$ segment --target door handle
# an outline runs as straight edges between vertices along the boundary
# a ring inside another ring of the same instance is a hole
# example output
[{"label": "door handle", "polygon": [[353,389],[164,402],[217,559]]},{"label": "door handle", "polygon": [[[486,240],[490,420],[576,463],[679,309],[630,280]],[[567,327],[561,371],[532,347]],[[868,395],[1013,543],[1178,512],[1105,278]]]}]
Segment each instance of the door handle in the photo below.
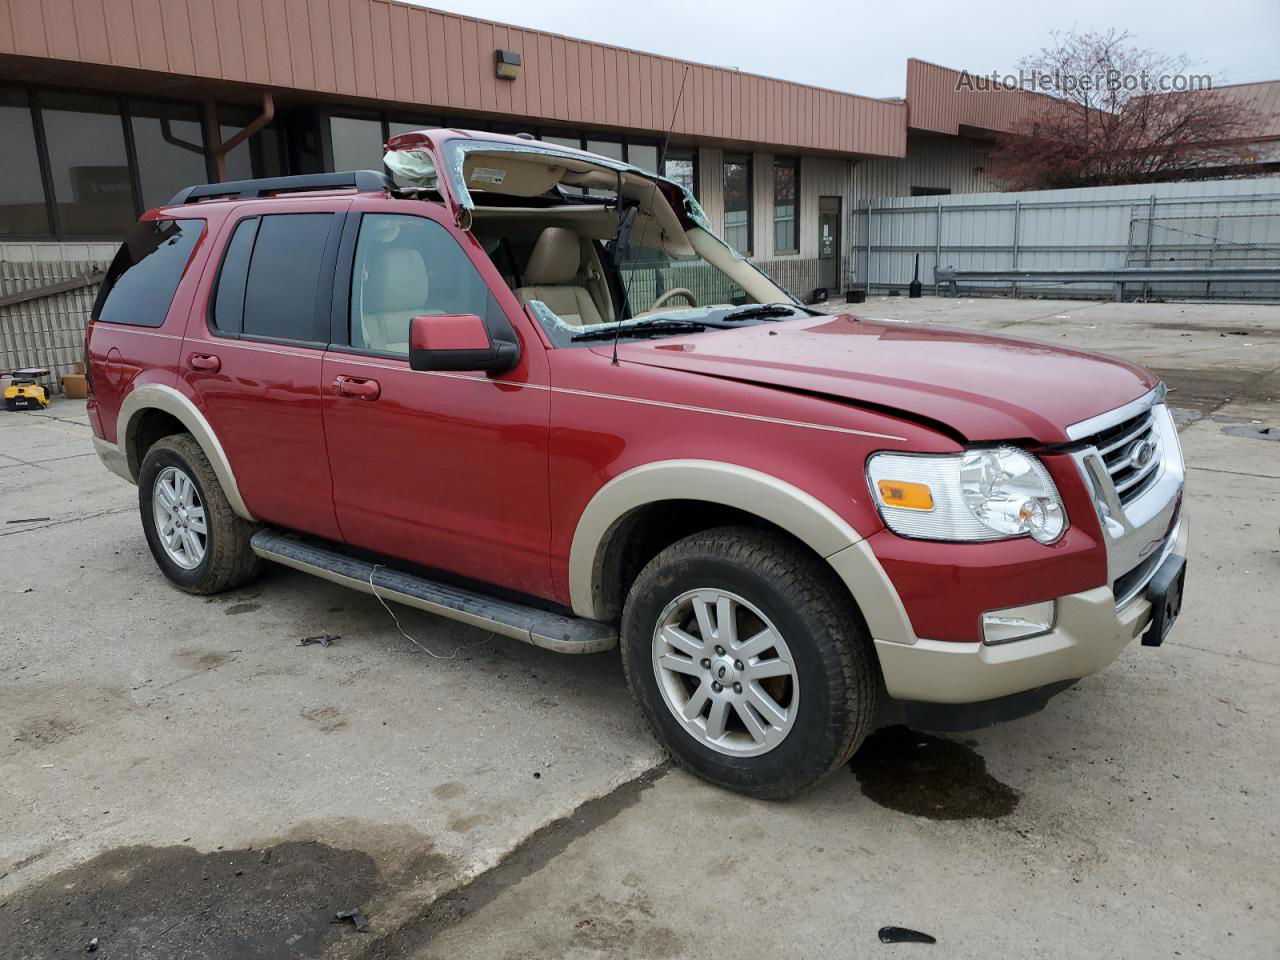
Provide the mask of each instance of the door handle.
[{"label": "door handle", "polygon": [[340,395],[372,401],[377,400],[380,395],[380,384],[375,380],[363,378],[344,376],[338,376],[334,382],[336,392]]},{"label": "door handle", "polygon": [[188,364],[191,369],[203,372],[215,373],[219,371],[221,365],[219,357],[215,355],[192,353],[188,358]]}]

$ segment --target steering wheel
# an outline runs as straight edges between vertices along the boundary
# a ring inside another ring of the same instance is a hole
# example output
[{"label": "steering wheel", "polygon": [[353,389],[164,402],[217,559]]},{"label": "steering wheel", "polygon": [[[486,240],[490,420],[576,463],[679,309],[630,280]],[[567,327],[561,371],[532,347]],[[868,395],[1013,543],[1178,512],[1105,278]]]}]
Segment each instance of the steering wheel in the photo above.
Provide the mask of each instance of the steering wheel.
[{"label": "steering wheel", "polygon": [[684,299],[689,306],[694,307],[698,306],[695,296],[689,289],[683,287],[679,287],[668,290],[659,296],[645,313],[653,312],[664,306],[672,299],[679,297]]}]

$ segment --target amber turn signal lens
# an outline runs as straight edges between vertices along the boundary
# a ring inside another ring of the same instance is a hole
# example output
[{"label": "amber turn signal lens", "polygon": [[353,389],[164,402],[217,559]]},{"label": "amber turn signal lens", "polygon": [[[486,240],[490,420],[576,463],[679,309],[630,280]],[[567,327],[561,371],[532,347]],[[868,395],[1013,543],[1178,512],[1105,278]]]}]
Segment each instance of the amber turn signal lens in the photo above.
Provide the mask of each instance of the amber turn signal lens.
[{"label": "amber turn signal lens", "polygon": [[877,485],[879,495],[883,504],[887,506],[921,510],[932,510],[934,503],[929,487],[921,483],[880,480]]}]

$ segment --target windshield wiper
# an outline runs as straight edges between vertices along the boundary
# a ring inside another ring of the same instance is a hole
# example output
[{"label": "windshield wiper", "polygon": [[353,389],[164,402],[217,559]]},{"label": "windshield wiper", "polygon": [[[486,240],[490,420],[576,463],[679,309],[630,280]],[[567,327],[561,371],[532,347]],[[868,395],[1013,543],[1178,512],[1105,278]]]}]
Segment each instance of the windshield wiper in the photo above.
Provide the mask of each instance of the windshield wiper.
[{"label": "windshield wiper", "polygon": [[645,321],[629,325],[611,326],[605,329],[595,330],[577,334],[570,338],[574,341],[603,340],[611,340],[618,336],[628,337],[637,335],[644,336],[680,332],[699,332],[708,329],[709,325],[698,321],[669,319]]},{"label": "windshield wiper", "polygon": [[765,304],[748,306],[738,310],[732,311],[720,317],[721,321],[737,321],[744,320],[788,317],[801,312],[800,308],[779,304]]}]

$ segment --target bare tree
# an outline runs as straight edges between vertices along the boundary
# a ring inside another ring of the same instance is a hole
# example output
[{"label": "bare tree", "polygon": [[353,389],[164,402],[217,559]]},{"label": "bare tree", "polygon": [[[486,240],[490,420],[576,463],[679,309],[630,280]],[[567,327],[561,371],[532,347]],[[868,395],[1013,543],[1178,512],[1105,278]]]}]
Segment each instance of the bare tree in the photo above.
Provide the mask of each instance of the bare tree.
[{"label": "bare tree", "polygon": [[1192,63],[1186,55],[1170,56],[1135,46],[1129,33],[1112,29],[1105,33],[1053,33],[1053,43],[1020,62],[1022,86],[1044,94],[1029,116],[1019,120],[991,154],[992,172],[1012,187],[1025,189],[1109,185],[1245,173],[1255,158],[1247,139],[1257,127],[1257,117],[1243,105],[1213,88],[1211,76],[1191,73]]}]

